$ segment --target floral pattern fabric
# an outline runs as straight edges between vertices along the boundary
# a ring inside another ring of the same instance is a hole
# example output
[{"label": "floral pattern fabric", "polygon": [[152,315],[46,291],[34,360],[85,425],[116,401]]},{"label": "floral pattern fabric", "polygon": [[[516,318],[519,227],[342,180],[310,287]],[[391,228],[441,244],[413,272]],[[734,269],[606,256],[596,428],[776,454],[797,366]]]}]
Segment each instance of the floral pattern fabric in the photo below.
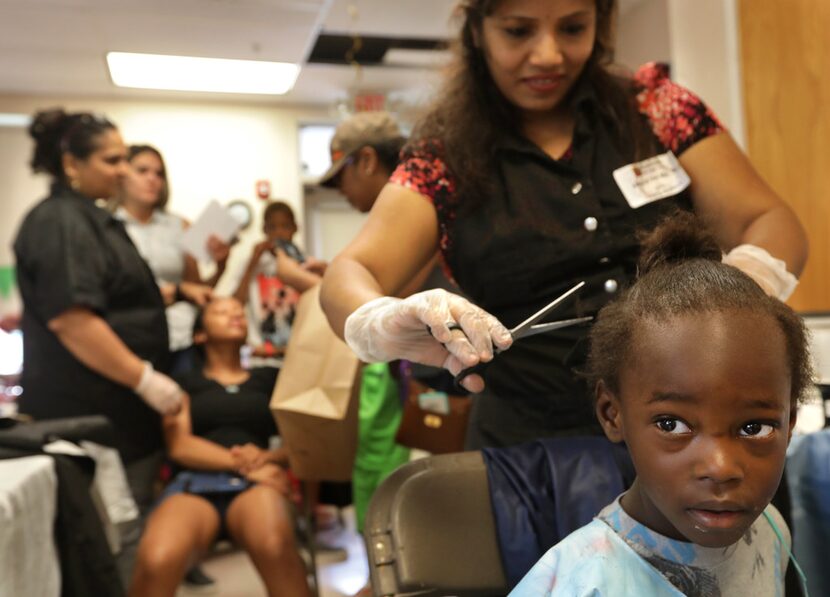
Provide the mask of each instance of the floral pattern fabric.
[{"label": "floral pattern fabric", "polygon": [[635,73],[634,80],[642,89],[637,96],[640,112],[649,119],[653,132],[664,146],[678,156],[700,140],[723,131],[724,127],[715,115],[698,96],[689,90],[669,80],[668,65],[648,62]]}]

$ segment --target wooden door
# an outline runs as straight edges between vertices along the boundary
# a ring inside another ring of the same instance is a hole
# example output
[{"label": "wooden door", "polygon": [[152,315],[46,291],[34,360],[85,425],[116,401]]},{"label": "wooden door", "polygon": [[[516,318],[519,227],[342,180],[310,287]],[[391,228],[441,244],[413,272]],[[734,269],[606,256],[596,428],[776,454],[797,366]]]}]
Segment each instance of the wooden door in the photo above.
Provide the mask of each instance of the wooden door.
[{"label": "wooden door", "polygon": [[798,311],[830,311],[830,33],[830,0],[739,0],[739,15],[748,153],[760,173],[793,208],[806,228],[810,243],[810,258],[798,289],[789,302]]}]

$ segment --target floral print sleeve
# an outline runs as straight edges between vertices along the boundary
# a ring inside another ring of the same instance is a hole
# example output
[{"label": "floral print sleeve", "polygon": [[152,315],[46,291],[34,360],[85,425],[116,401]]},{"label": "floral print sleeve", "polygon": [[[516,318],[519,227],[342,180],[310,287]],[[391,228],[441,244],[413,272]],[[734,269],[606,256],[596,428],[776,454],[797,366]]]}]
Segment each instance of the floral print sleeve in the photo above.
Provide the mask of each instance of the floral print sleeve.
[{"label": "floral print sleeve", "polygon": [[452,195],[455,191],[455,183],[452,176],[440,155],[440,143],[436,141],[419,142],[415,148],[405,148],[401,156],[401,161],[391,177],[390,182],[401,185],[429,198],[433,204],[444,195]]},{"label": "floral print sleeve", "polygon": [[704,138],[722,132],[725,128],[714,114],[699,97],[692,92],[670,80],[667,65],[653,62],[642,65],[633,76],[640,90],[637,96],[640,112],[649,119],[653,131],[662,144],[678,156]]},{"label": "floral print sleeve", "polygon": [[435,208],[438,215],[441,253],[445,258],[450,248],[450,238],[448,231],[455,217],[455,204],[456,182],[441,156],[441,144],[437,141],[422,141],[413,148],[407,148],[403,151],[399,165],[390,178],[390,182],[407,188],[428,198]]}]

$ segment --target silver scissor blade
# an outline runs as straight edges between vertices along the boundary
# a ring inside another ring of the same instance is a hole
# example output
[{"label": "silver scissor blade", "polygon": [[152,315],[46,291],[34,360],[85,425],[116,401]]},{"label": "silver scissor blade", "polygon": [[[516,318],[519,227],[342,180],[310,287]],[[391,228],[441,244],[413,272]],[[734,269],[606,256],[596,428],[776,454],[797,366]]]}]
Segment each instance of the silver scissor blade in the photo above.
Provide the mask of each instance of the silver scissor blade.
[{"label": "silver scissor blade", "polygon": [[510,330],[511,336],[515,339],[523,336],[522,331],[531,326],[543,318],[565,300],[573,294],[581,289],[586,284],[583,280],[555,299],[550,303],[532,315],[524,321]]},{"label": "silver scissor blade", "polygon": [[556,330],[589,322],[593,320],[592,316],[591,316],[561,320],[548,323],[532,325],[530,328],[526,328],[522,333],[514,337],[514,339],[524,338]]}]

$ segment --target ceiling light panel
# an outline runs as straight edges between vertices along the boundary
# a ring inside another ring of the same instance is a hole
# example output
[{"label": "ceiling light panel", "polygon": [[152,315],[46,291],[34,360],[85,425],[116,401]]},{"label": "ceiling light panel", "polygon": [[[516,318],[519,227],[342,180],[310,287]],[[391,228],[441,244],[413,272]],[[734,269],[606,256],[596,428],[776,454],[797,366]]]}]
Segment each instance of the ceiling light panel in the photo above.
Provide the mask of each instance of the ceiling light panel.
[{"label": "ceiling light panel", "polygon": [[113,84],[122,87],[165,90],[252,94],[281,95],[292,89],[300,70],[298,65],[289,63],[146,54],[111,52],[106,55]]}]

